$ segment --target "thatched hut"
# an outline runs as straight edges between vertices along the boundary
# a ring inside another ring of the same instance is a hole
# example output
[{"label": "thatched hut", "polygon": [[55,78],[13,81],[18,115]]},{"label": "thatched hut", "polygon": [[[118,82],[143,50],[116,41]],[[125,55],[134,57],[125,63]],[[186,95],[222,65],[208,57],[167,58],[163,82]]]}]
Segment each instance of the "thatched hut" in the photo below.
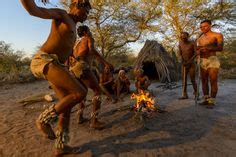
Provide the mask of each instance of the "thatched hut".
[{"label": "thatched hut", "polygon": [[150,79],[154,80],[158,80],[161,82],[172,82],[177,80],[177,64],[174,58],[168,53],[166,51],[163,46],[156,41],[153,41],[147,40],[144,46],[139,53],[136,61],[134,65],[135,70],[136,69],[141,68],[144,70],[144,74],[148,76]]}]

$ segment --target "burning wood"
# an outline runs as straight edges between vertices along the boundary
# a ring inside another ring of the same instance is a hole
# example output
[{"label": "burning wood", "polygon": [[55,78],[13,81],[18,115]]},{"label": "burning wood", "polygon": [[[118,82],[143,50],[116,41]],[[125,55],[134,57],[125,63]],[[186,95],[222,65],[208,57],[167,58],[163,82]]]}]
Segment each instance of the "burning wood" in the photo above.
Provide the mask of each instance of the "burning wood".
[{"label": "burning wood", "polygon": [[136,103],[132,108],[134,111],[139,112],[146,112],[157,111],[157,107],[155,106],[155,102],[153,98],[149,92],[146,92],[142,90],[141,89],[140,93],[136,94],[134,92],[131,96],[131,99],[136,99]]}]

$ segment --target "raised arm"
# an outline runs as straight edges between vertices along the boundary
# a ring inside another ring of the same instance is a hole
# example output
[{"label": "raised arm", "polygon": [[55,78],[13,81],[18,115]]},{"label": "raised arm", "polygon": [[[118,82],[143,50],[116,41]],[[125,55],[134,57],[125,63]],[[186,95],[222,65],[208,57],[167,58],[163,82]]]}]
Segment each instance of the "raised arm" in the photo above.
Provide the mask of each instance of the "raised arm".
[{"label": "raised arm", "polygon": [[[39,7],[35,4],[34,0],[20,0],[23,6],[30,15],[38,17],[45,19],[61,19],[66,15],[66,11],[63,11],[65,10],[54,8],[56,9],[48,9],[40,7]],[[47,0],[42,0],[43,3],[47,2],[45,1]]]}]

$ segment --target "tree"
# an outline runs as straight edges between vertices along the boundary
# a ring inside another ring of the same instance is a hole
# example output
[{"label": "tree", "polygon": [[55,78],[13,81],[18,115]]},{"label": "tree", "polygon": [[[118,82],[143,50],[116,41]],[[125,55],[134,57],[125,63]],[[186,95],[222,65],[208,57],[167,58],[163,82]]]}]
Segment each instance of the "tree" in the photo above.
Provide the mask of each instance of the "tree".
[{"label": "tree", "polygon": [[214,24],[214,28],[217,28],[224,31],[224,36],[228,38],[228,34],[231,34],[232,28],[235,23],[234,13],[235,7],[234,3],[230,2],[225,2],[221,1],[217,2],[213,1],[164,1],[162,4],[163,14],[162,18],[158,23],[160,26],[159,30],[157,33],[160,41],[166,46],[173,52],[176,50],[179,40],[180,36],[179,36],[182,31],[187,31],[191,37],[197,38],[199,31],[199,22],[205,19],[209,19],[212,20]]},{"label": "tree", "polygon": [[229,70],[233,68],[236,68],[236,39],[233,40],[229,42],[225,45],[225,50],[218,55],[221,62],[221,66],[222,65],[221,67],[224,69],[228,69]]},{"label": "tree", "polygon": [[4,42],[5,41],[0,41],[0,72],[5,72],[18,71],[21,66],[21,61],[23,57],[23,52],[21,51],[14,51],[11,46],[11,45]]},{"label": "tree", "polygon": [[[122,55],[128,52],[127,44],[139,40],[143,36],[144,36],[150,31],[156,31],[156,26],[153,25],[158,19],[161,15],[161,10],[159,5],[160,1],[152,1],[140,0],[138,1],[119,1],[119,3],[116,1],[92,1],[92,9],[89,15],[87,24],[88,24],[94,36],[96,44],[98,49],[105,58],[108,58],[112,56]],[[68,7],[69,1],[67,0],[60,0],[64,7]]]},{"label": "tree", "polygon": [[24,52],[12,49],[11,45],[2,41],[0,41],[0,85],[4,83],[13,83],[26,82],[30,82],[35,80],[35,77],[31,74],[30,69],[30,63],[31,59],[26,57],[24,57]]}]

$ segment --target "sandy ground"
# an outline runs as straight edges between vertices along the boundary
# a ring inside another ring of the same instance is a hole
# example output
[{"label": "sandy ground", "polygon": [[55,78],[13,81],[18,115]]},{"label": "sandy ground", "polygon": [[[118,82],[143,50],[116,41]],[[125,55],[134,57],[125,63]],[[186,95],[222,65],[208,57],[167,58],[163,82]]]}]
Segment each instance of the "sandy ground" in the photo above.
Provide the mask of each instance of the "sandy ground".
[{"label": "sandy ground", "polygon": [[[211,110],[201,106],[195,107],[191,87],[189,91],[190,99],[186,100],[178,100],[181,88],[170,90],[163,90],[159,88],[155,88],[159,83],[152,84],[152,89],[154,93],[158,98],[160,107],[168,111],[165,113],[155,113],[153,117],[143,122],[133,118],[133,113],[128,110],[117,111],[117,108],[134,103],[127,95],[122,103],[112,104],[104,104],[102,107],[102,113],[100,116],[103,121],[107,123],[106,129],[99,131],[90,130],[88,122],[78,127],[76,121],[76,113],[72,113],[71,128],[71,140],[70,145],[77,147],[81,147],[81,153],[74,155],[66,155],[69,157],[88,157],[92,156],[113,157],[169,157],[175,156],[186,157],[232,157],[236,155],[236,80],[227,80],[219,82],[219,92],[215,109]],[[50,92],[47,82],[43,81],[39,81],[28,84],[21,84],[0,86],[0,157],[48,157],[52,156],[53,142],[42,138],[36,129],[34,122],[37,117],[44,108],[50,105],[50,103],[42,102],[37,103],[24,107],[16,101],[25,97],[46,91]],[[91,108],[87,107],[85,115],[88,117]]]}]

